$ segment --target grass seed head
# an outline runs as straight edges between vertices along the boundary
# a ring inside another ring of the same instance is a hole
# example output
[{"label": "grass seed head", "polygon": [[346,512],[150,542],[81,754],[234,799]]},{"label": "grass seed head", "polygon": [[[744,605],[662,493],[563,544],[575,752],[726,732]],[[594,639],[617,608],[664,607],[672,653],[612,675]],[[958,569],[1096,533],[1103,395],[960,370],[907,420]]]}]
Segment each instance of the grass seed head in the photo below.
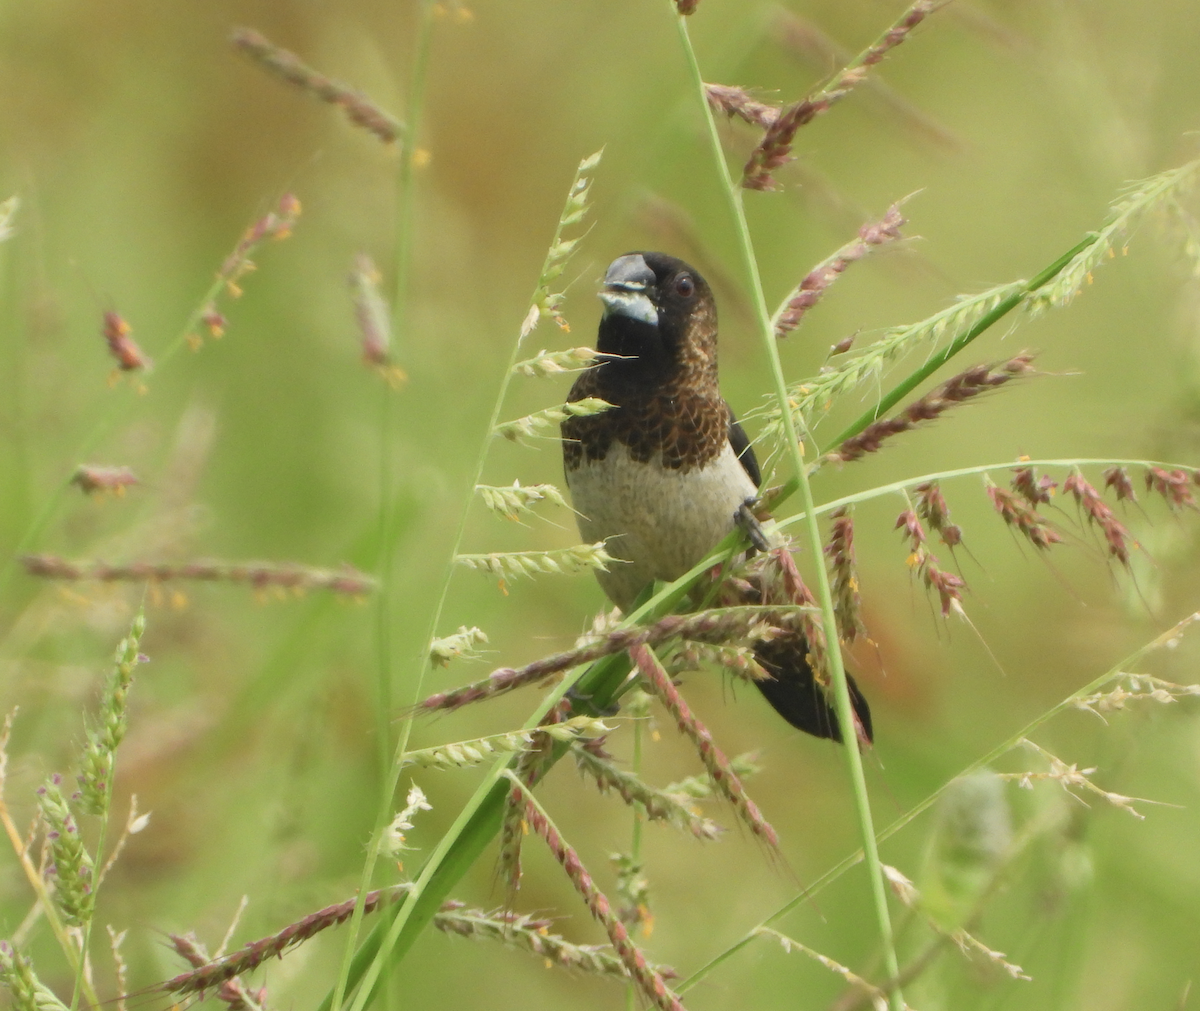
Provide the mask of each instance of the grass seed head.
[{"label": "grass seed head", "polygon": [[63,778],[55,773],[38,791],[38,803],[47,828],[46,835],[53,863],[47,868],[47,876],[53,876],[55,887],[55,898],[65,922],[72,926],[85,927],[91,919],[94,901],[92,882],[95,865],[82,840],[76,818],[61,788]]},{"label": "grass seed head", "polygon": [[1038,478],[1033,467],[1022,467],[1015,469],[1011,487],[1027,501],[1029,505],[1035,508],[1040,504],[1049,504],[1054,493],[1058,486],[1056,482],[1047,475]]},{"label": "grass seed head", "polygon": [[126,488],[139,484],[139,480],[130,468],[123,466],[101,466],[80,464],[71,479],[71,483],[76,485],[85,493],[90,495],[98,493],[111,492],[118,496],[123,495]]},{"label": "grass seed head", "polygon": [[1200,471],[1195,471],[1190,474],[1186,471],[1181,469],[1168,470],[1157,466],[1149,466],[1146,472],[1145,479],[1146,489],[1162,496],[1172,510],[1184,508],[1198,509],[1193,494],[1189,486]]},{"label": "grass seed head", "polygon": [[36,975],[30,958],[16,951],[8,941],[0,941],[0,983],[8,989],[13,1011],[67,1011],[67,1007]]},{"label": "grass seed head", "polygon": [[995,509],[1009,527],[1017,531],[1038,550],[1047,551],[1054,544],[1063,542],[1063,538],[1048,520],[1042,516],[1023,498],[986,480],[987,493]]},{"label": "grass seed head", "polygon": [[249,57],[265,70],[282,80],[314,96],[319,100],[340,108],[351,123],[366,130],[383,142],[389,144],[398,141],[405,133],[404,125],[384,110],[366,95],[347,85],[327,77],[307,65],[295,54],[271,42],[259,32],[246,28],[237,28],[233,33],[230,40],[232,46]]},{"label": "grass seed head", "polygon": [[731,118],[736,117],[748,123],[766,129],[775,123],[780,113],[780,107],[758,101],[746,90],[740,87],[706,83],[704,87],[707,101],[714,112],[725,115]]},{"label": "grass seed head", "polygon": [[1125,467],[1115,466],[1104,471],[1103,475],[1105,479],[1105,489],[1113,488],[1119,502],[1125,500],[1136,502],[1137,498],[1130,475]]},{"label": "grass seed head", "polygon": [[[945,545],[951,548],[958,546],[962,540],[962,528],[950,522],[950,511],[937,482],[930,482],[917,486],[914,490],[917,500],[917,513],[939,536]],[[898,520],[896,526],[900,527],[902,521]]]},{"label": "grass seed head", "polygon": [[124,318],[114,311],[104,312],[102,332],[111,355],[117,361],[117,367],[121,372],[148,371],[152,363],[131,335],[131,328]]},{"label": "grass seed head", "polygon": [[[773,319],[774,335],[780,339],[798,326],[804,316],[820,299],[824,293],[851,264],[865,257],[873,248],[903,238],[900,229],[907,222],[900,212],[900,202],[891,206],[883,218],[863,225],[856,239],[845,245],[833,255],[812,269],[788,297]],[[833,354],[848,350],[850,344],[845,342],[834,347],[841,348]]]},{"label": "grass seed head", "polygon": [[1099,528],[1106,542],[1109,554],[1127,568],[1130,564],[1130,550],[1136,543],[1129,531],[1118,519],[1099,493],[1083,476],[1077,467],[1063,483],[1063,492],[1074,496],[1079,509],[1087,518],[1089,523]]}]

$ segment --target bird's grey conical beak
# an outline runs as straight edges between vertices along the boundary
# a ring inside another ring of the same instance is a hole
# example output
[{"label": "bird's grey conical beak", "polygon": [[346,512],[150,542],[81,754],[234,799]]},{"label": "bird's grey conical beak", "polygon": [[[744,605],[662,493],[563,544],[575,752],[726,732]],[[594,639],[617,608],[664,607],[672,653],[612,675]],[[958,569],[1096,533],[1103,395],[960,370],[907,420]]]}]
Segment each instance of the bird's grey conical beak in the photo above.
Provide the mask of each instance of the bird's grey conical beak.
[{"label": "bird's grey conical beak", "polygon": [[628,254],[613,261],[605,275],[603,287],[599,295],[605,306],[604,316],[620,315],[654,325],[658,324],[658,310],[645,292],[656,284],[656,276],[640,254]]}]

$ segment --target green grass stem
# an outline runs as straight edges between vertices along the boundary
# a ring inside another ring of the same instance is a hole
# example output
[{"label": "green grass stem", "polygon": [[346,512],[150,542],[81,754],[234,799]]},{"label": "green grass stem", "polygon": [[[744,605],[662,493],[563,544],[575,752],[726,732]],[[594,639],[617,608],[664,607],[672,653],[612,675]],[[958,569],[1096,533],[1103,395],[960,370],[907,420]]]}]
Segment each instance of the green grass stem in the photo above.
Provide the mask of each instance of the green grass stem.
[{"label": "green grass stem", "polygon": [[[341,1011],[363,917],[366,896],[369,892],[402,766],[401,758],[408,742],[412,720],[401,721],[393,755],[392,734],[393,686],[395,665],[393,630],[395,603],[394,570],[396,511],[396,484],[393,466],[397,435],[397,421],[394,392],[388,383],[381,384],[379,481],[380,496],[377,571],[379,583],[375,611],[375,628],[377,671],[376,694],[376,728],[381,788],[375,823],[360,877],[360,886],[348,927],[331,1006]],[[423,114],[434,18],[434,0],[422,0],[407,101],[407,131],[397,170],[395,214],[394,294],[391,310],[393,346],[400,346],[409,327],[409,284],[414,236],[415,197],[414,166]],[[427,659],[424,649],[415,666],[413,695],[420,698]],[[436,629],[453,566],[448,563],[431,625]],[[455,553],[465,520],[464,508],[455,540]],[[432,629],[422,642],[428,643],[434,634]]]},{"label": "green grass stem", "polygon": [[[885,881],[879,856],[861,756],[852,729],[856,724],[839,643],[831,586],[825,566],[821,539],[812,492],[787,389],[770,314],[765,299],[740,188],[734,182],[726,161],[713,113],[706,97],[703,78],[688,31],[686,15],[674,14],[696,94],[706,122],[709,139],[721,183],[734,218],[744,268],[749,279],[751,299],[771,373],[774,391],[784,426],[786,449],[799,486],[804,527],[815,568],[815,587],[827,641],[827,656],[839,723],[843,730],[845,751],[857,815],[863,840],[871,892],[887,976],[897,980],[899,968],[888,906]],[[889,995],[892,1011],[902,1011],[905,1002],[897,986]]]}]

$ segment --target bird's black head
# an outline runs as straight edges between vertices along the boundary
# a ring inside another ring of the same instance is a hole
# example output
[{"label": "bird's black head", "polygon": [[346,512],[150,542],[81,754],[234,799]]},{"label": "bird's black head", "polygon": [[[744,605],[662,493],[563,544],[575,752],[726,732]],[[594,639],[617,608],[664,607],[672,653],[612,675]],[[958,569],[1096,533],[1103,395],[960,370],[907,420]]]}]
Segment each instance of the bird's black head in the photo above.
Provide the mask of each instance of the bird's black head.
[{"label": "bird's black head", "polygon": [[599,296],[605,305],[596,348],[601,352],[623,358],[605,361],[604,370],[628,384],[658,384],[682,369],[696,369],[715,380],[717,323],[715,301],[708,284],[693,267],[674,257],[655,252],[631,252],[618,258],[608,267]]}]

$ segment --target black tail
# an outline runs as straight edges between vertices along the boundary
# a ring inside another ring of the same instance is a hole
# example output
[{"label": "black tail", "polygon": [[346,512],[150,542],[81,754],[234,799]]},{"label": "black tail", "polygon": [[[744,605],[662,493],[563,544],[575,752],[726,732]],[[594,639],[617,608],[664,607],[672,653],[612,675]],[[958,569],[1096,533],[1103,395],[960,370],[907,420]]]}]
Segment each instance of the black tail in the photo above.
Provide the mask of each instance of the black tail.
[{"label": "black tail", "polygon": [[[796,634],[761,644],[755,650],[755,658],[771,677],[754,683],[777,713],[795,728],[819,738],[828,738],[841,743],[843,738],[833,700],[826,688],[817,683],[807,658],[808,646],[803,636]],[[867,743],[873,742],[873,730],[869,706],[852,677],[846,674],[853,709]]]}]

